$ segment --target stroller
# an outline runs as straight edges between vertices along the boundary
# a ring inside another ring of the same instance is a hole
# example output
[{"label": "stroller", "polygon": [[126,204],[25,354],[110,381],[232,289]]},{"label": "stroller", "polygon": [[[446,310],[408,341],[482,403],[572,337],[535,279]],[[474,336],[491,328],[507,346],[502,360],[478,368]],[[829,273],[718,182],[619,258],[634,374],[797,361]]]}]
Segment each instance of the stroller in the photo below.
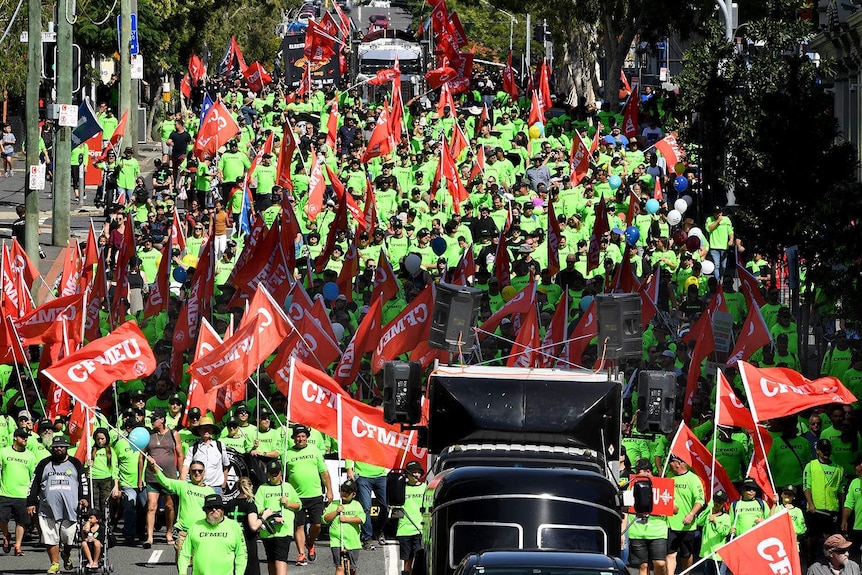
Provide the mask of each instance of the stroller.
[{"label": "stroller", "polygon": [[[91,528],[85,531],[85,526],[89,524],[91,512],[89,509],[79,509],[77,531],[75,542],[78,549],[78,566],[75,571],[78,575],[93,574],[98,573],[104,575],[114,572],[114,568],[109,559],[108,552],[114,539],[110,524],[110,517],[107,500],[102,507],[102,516],[98,518],[98,524],[95,530]],[[101,546],[98,562],[98,567],[89,567],[89,561],[83,550],[85,543],[90,545],[90,552],[93,553],[97,542]]]}]

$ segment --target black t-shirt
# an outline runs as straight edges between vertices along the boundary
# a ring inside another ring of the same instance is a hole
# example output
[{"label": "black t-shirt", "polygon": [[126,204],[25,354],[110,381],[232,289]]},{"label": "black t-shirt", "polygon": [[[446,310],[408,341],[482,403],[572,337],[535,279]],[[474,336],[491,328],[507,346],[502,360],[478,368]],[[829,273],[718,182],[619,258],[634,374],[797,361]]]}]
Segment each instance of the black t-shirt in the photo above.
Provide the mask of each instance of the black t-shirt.
[{"label": "black t-shirt", "polygon": [[249,528],[247,517],[252,513],[258,514],[258,510],[254,502],[244,498],[239,497],[225,503],[225,516],[235,520],[242,526],[245,539],[250,540],[255,538],[257,533]]},{"label": "black t-shirt", "polygon": [[177,158],[186,154],[190,143],[192,142],[192,136],[186,131],[181,132],[175,131],[171,133],[169,138],[172,143],[172,147],[171,154],[173,158]]}]

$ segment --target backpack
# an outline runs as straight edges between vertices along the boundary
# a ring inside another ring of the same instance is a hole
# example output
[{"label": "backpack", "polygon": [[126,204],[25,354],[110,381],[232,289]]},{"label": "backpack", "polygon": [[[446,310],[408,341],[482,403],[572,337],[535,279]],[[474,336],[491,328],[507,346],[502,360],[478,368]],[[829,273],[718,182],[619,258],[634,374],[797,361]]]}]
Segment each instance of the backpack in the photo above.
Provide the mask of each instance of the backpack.
[{"label": "backpack", "polygon": [[[194,458],[200,446],[202,441],[199,439],[194,442],[192,446],[192,461],[194,461]],[[224,449],[222,443],[218,440],[213,440],[217,447],[220,455],[224,455]]]}]

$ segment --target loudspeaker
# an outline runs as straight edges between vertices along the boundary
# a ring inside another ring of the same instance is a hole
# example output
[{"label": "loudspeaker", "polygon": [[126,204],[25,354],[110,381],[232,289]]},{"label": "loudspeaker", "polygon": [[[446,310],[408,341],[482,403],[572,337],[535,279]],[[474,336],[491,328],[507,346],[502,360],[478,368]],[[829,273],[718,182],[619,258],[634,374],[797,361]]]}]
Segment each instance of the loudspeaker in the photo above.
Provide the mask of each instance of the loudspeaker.
[{"label": "loudspeaker", "polygon": [[387,473],[386,482],[386,487],[387,505],[391,507],[403,507],[406,500],[406,492],[407,478],[403,470],[393,470]]},{"label": "loudspeaker", "polygon": [[671,433],[674,429],[674,419],[676,395],[676,377],[674,373],[665,371],[640,371],[638,385],[638,416],[636,424],[637,430],[642,433]]},{"label": "loudspeaker", "polygon": [[384,382],[383,397],[384,421],[389,424],[401,423],[406,424],[414,424],[419,422],[421,418],[421,401],[422,397],[421,366],[419,362],[392,361],[384,364]]},{"label": "loudspeaker", "polygon": [[474,344],[475,338],[475,332],[473,328],[477,325],[483,291],[479,289],[463,286],[440,283],[436,289],[434,311],[432,315],[432,322],[430,330],[429,345],[434,348],[447,350],[453,353],[463,349],[465,353],[470,350]]},{"label": "loudspeaker", "polygon": [[651,480],[646,477],[635,477],[632,481],[632,492],[634,499],[634,507],[636,514],[641,515],[652,513],[653,508],[653,489]]},{"label": "loudspeaker", "polygon": [[607,342],[604,352],[606,359],[641,359],[642,353],[641,300],[639,295],[634,293],[625,294],[601,294],[596,296],[598,331],[598,350],[600,357],[607,338]]}]

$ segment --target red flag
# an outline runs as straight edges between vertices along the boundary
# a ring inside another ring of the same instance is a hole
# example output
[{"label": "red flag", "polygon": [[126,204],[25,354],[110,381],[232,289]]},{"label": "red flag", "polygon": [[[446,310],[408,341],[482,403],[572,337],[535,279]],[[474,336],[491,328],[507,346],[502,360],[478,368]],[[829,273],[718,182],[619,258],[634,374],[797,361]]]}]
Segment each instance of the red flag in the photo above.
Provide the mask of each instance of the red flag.
[{"label": "red flag", "polygon": [[522,321],[509,357],[507,361],[507,367],[520,367],[525,368],[538,367],[539,359],[539,337],[538,314],[536,306],[530,306]]},{"label": "red flag", "polygon": [[27,290],[31,290],[35,281],[40,275],[38,268],[30,259],[21,245],[13,238],[11,246],[11,268],[13,272],[22,274]]},{"label": "red flag", "polygon": [[624,71],[621,68],[620,73],[620,79],[624,89],[627,93],[631,93],[632,89]]},{"label": "red flag", "polygon": [[425,77],[428,82],[431,89],[435,89],[439,88],[444,84],[457,78],[458,76],[457,72],[452,68],[448,66],[445,66],[440,68],[434,69],[425,74]]},{"label": "red flag", "polygon": [[74,240],[69,240],[65,249],[63,259],[64,264],[58,289],[58,295],[63,296],[72,295],[79,292],[81,275],[83,264],[78,244]]},{"label": "red flag", "polygon": [[193,53],[190,57],[188,65],[188,74],[191,80],[196,84],[206,75],[206,69],[199,56]]},{"label": "red flag", "polygon": [[[561,346],[566,339],[568,330],[569,297],[568,290],[564,290],[563,296],[561,300],[558,304],[541,344],[541,355],[539,359],[539,366],[549,368],[554,366],[555,359],[559,354]],[[563,362],[559,362],[561,367],[565,365]]]},{"label": "red flag", "polygon": [[[231,38],[231,45],[232,53],[236,60],[241,74],[244,73],[247,67],[245,63],[244,58],[237,41],[234,35]],[[231,66],[232,68],[232,61]]]},{"label": "red flag", "polygon": [[448,84],[443,84],[440,88],[441,92],[437,106],[437,112],[439,117],[443,118],[445,113],[445,107],[448,106],[453,116],[455,116],[456,108],[453,96]]},{"label": "red flag", "polygon": [[335,44],[334,39],[327,34],[321,25],[312,20],[308,20],[303,54],[307,61],[316,63],[326,61],[332,58],[335,54]]},{"label": "red flag", "polygon": [[595,207],[596,217],[592,234],[590,238],[588,255],[587,272],[591,271],[600,266],[600,254],[601,246],[600,242],[603,235],[609,231],[608,225],[607,206],[603,196]]},{"label": "red flag", "polygon": [[296,141],[292,129],[288,123],[283,131],[278,158],[276,171],[277,173],[277,185],[281,186],[293,191],[291,176],[291,166],[296,147]]},{"label": "red flag", "polygon": [[76,403],[72,410],[68,425],[69,443],[76,446],[74,457],[84,464],[91,458],[91,437],[92,433],[89,414],[86,407],[81,403]]},{"label": "red flag", "polygon": [[[452,160],[457,160],[463,150],[469,148],[469,142],[460,126],[456,123],[452,131],[450,147],[450,152]],[[483,149],[483,146],[479,147]]]},{"label": "red flag", "polygon": [[554,210],[553,200],[548,200],[548,211],[547,215],[548,221],[547,247],[548,251],[547,266],[547,271],[551,277],[555,276],[560,270],[560,261],[559,256],[560,240],[562,233]]},{"label": "red flag", "polygon": [[[369,229],[366,226],[364,213],[359,207],[352,195],[347,193],[344,185],[340,180],[335,172],[324,162],[323,167],[326,171],[339,203],[346,202],[348,211],[352,214],[361,231]],[[368,209],[367,202],[365,208]]]},{"label": "red flag", "polygon": [[370,79],[367,83],[373,85],[382,85],[393,81],[400,76],[400,72],[390,68],[386,68],[388,69],[383,69],[376,72],[375,76]]},{"label": "red flag", "polygon": [[172,242],[168,241],[164,246],[162,252],[161,260],[144,309],[144,318],[150,317],[168,309],[168,305],[170,297],[170,269]]},{"label": "red flag", "polygon": [[354,382],[359,369],[362,358],[365,352],[373,350],[380,339],[382,302],[379,298],[372,301],[370,308],[360,323],[358,328],[344,352],[334,373],[336,381],[343,385],[348,385]]},{"label": "red flag", "polygon": [[337,3],[332,3],[335,9],[339,19],[339,27],[343,35],[346,39],[348,37],[351,29],[351,21],[341,8]]},{"label": "red flag", "polygon": [[208,110],[202,122],[196,138],[193,150],[194,155],[201,161],[209,159],[215,156],[217,150],[224,145],[239,132],[239,127],[228,110],[221,101],[217,101]]},{"label": "red flag", "polygon": [[755,276],[753,276],[743,264],[737,251],[736,256],[736,268],[737,274],[742,286],[742,292],[745,296],[748,308],[756,307],[760,308],[766,303],[761,291],[759,282]]},{"label": "red flag", "polygon": [[329,224],[329,231],[323,251],[319,254],[315,260],[314,270],[318,273],[322,273],[332,254],[336,245],[337,237],[340,231],[346,231],[348,228],[347,206],[346,202],[341,202],[337,205],[334,219]]},{"label": "red flag", "polygon": [[583,313],[571,335],[566,346],[567,349],[565,354],[570,362],[580,366],[583,354],[589,345],[591,340],[598,335],[596,308],[596,303],[594,299]]},{"label": "red flag", "polygon": [[[3,281],[3,313],[11,318],[20,317],[32,311],[33,307],[30,292],[31,287],[27,283],[25,277],[25,267],[24,260],[11,254],[8,247],[4,242],[2,269]],[[17,242],[13,241],[12,253],[14,253]]]},{"label": "red flag", "polygon": [[181,94],[187,99],[191,99],[191,85],[189,75],[187,72],[183,77],[181,81],[180,88]]},{"label": "red flag", "polygon": [[801,566],[796,533],[789,513],[785,509],[779,512],[723,546],[719,550],[722,561],[734,573],[773,573],[785,575],[803,575]]},{"label": "red flag", "polygon": [[84,336],[87,341],[93,341],[101,337],[100,324],[100,317],[99,313],[106,298],[108,292],[105,262],[103,254],[99,254],[99,262],[96,269],[88,298],[84,330]]},{"label": "red flag", "polygon": [[642,325],[644,329],[658,312],[658,299],[660,284],[660,270],[657,264],[647,280],[642,283],[638,289],[641,298],[642,306]]},{"label": "red flag", "polygon": [[[188,426],[187,413],[193,407],[197,407],[204,413],[215,410],[216,393],[207,394],[205,390],[194,373],[191,373],[187,403],[183,418],[183,426]],[[222,341],[218,334],[206,319],[202,318],[193,360],[202,358],[220,345]],[[175,354],[175,357],[182,358],[182,354]]]},{"label": "red flag", "polygon": [[455,213],[460,214],[461,204],[469,198],[469,194],[460,178],[455,163],[452,158],[451,153],[447,144],[444,138],[441,153],[441,159],[439,164],[440,176],[446,180],[446,186],[448,191],[452,197]]},{"label": "red flag", "polygon": [[661,178],[654,177],[654,185],[653,196],[656,200],[661,201],[663,200],[663,193],[662,182]]},{"label": "red flag", "polygon": [[193,279],[193,285],[188,298],[184,303],[176,323],[173,337],[174,355],[190,348],[197,339],[198,329],[201,319],[210,316],[214,286],[214,270],[215,256],[214,241],[208,239],[202,246],[200,258]]},{"label": "red flag", "polygon": [[544,108],[539,93],[533,89],[532,93],[530,110],[528,120],[528,126],[532,126],[536,124],[544,124],[545,109]]},{"label": "red flag", "polygon": [[322,209],[325,190],[325,184],[319,159],[315,153],[311,150],[309,161],[311,165],[311,171],[309,175],[309,182],[308,201],[305,207],[305,211],[311,221],[314,221]]},{"label": "red flag", "polygon": [[453,274],[451,283],[465,286],[470,285],[476,272],[476,268],[473,244],[470,244],[461,257],[457,265]]},{"label": "red flag", "polygon": [[392,141],[391,126],[389,120],[389,115],[385,106],[377,120],[377,123],[370,137],[365,151],[361,160],[363,164],[368,163],[371,159],[388,154],[392,149]]},{"label": "red flag", "polygon": [[256,61],[251,64],[243,71],[243,75],[249,88],[253,91],[257,93],[261,92],[265,86],[269,85],[273,80],[271,76],[263,67],[260,63]]},{"label": "red flag", "polygon": [[[314,359],[323,365],[327,366],[337,359],[342,354],[339,345],[330,334],[330,329],[322,327],[322,322],[315,315],[314,306],[300,283],[296,281],[290,293],[291,299],[288,315],[294,323],[293,333],[287,338],[275,360],[270,364],[275,370],[287,366],[289,357],[293,356],[301,360]],[[266,371],[272,375],[273,371],[268,367]]]},{"label": "red flag", "polygon": [[294,360],[291,364],[278,371],[273,377],[275,383],[280,392],[287,397],[289,421],[311,426],[327,435],[338,437],[337,397],[341,396],[346,397],[348,393],[326,373],[299,360]]},{"label": "red flag", "polygon": [[115,130],[110,140],[110,144],[115,148],[119,146],[119,141],[123,138],[125,134],[128,117],[128,108],[123,113]]},{"label": "red flag", "polygon": [[13,321],[18,335],[24,345],[48,344],[62,342],[66,339],[78,342],[83,341],[84,321],[84,293],[78,293],[53,299],[38,307],[19,319]]},{"label": "red flag", "polygon": [[248,250],[249,257],[237,262],[230,280],[238,288],[230,305],[239,305],[241,300],[251,298],[258,284],[267,281],[270,275],[275,274],[275,267],[279,262],[275,257],[282,241],[278,229],[274,226],[264,232],[258,240],[245,246],[243,254]]},{"label": "red flag", "polygon": [[684,156],[677,142],[675,134],[669,134],[655,144],[656,149],[664,158],[668,167],[671,168],[683,160]]},{"label": "red flag", "polygon": [[772,342],[769,330],[766,325],[759,308],[755,305],[750,307],[735,345],[726,363],[731,366],[740,360],[747,361],[756,350]]},{"label": "red flag", "polygon": [[630,191],[629,198],[629,204],[626,217],[626,226],[632,226],[636,216],[641,213],[639,199],[633,191]]},{"label": "red flag", "polygon": [[[366,178],[366,192],[361,220],[358,224],[358,229],[368,231],[370,235],[377,228],[379,221],[377,210],[376,196],[372,185],[370,179]],[[348,200],[348,205],[351,203]]]},{"label": "red flag", "polygon": [[486,166],[486,158],[484,145],[477,146],[476,155],[469,178],[471,180],[484,174]]},{"label": "red flag", "polygon": [[507,64],[503,71],[503,90],[514,100],[516,100],[518,96],[518,87],[516,82],[514,70],[512,66],[512,52],[510,49],[508,56]]},{"label": "red flag", "polygon": [[752,477],[761,488],[763,493],[763,498],[771,508],[779,499],[773,487],[773,482],[770,475],[768,467],[767,456],[773,444],[773,437],[765,427],[758,425],[757,430],[758,438],[753,439],[753,456],[746,475],[748,477]]},{"label": "red flag", "polygon": [[389,119],[390,133],[394,140],[399,140],[404,129],[403,122],[404,109],[401,88],[400,65],[396,54],[394,68],[397,74],[393,80],[391,92],[391,101],[392,107]]},{"label": "red flag", "polygon": [[[478,118],[475,124],[474,132],[474,136],[478,136],[482,127],[486,121],[490,121],[490,117],[487,105],[483,103],[482,109]],[[478,147],[482,148],[485,146],[480,146]]]},{"label": "red flag", "polygon": [[78,401],[90,407],[95,406],[101,393],[119,379],[123,381],[145,378],[155,370],[156,360],[146,339],[132,320],[119,326],[109,334],[87,345],[56,363],[51,367],[42,371],[46,376]]},{"label": "red flag", "polygon": [[637,137],[639,132],[639,105],[640,99],[638,93],[638,87],[637,84],[629,96],[626,102],[624,110],[624,115],[622,129],[622,135],[629,139]]},{"label": "red flag", "polygon": [[422,339],[423,327],[429,322],[434,305],[434,284],[429,284],[395,318],[383,327],[372,357],[372,371],[375,373],[379,372],[387,361],[392,361],[400,355],[414,349]]},{"label": "red flag", "polygon": [[96,266],[99,260],[99,249],[95,235],[94,227],[91,225],[86,243],[84,257],[81,274],[81,291],[83,291],[89,286],[92,281],[93,274]]},{"label": "red flag", "polygon": [[327,125],[326,144],[330,150],[336,151],[337,134],[338,128],[338,103],[334,99],[330,107],[330,112],[327,121]]},{"label": "red flag", "polygon": [[181,253],[186,250],[186,242],[184,226],[180,221],[178,211],[174,209],[174,211],[170,233],[171,239],[175,247],[180,250]]},{"label": "red flag", "polygon": [[432,6],[432,10],[430,16],[434,32],[438,33],[446,27],[448,26],[449,15],[445,0],[440,0],[437,2],[426,0],[427,3]]},{"label": "red flag", "polygon": [[354,240],[349,245],[346,252],[343,265],[336,282],[339,289],[339,294],[344,294],[349,303],[353,301],[353,284],[354,278],[359,274],[359,255],[356,242],[360,234],[355,234]]},{"label": "red flag", "polygon": [[705,322],[705,327],[694,348],[692,355],[691,361],[686,378],[686,388],[684,402],[684,421],[689,422],[692,416],[692,404],[694,396],[697,392],[698,388],[698,380],[701,375],[701,365],[704,359],[714,352],[715,345],[711,323]]},{"label": "red flag", "polygon": [[634,275],[632,264],[624,251],[624,258],[618,265],[610,285],[610,292],[617,293],[633,293],[638,291],[640,287],[640,283]]},{"label": "red flag", "polygon": [[[729,478],[724,468],[717,460],[713,461],[713,455],[698,439],[688,426],[683,421],[678,429],[669,449],[670,454],[675,456],[684,461],[698,477],[703,484],[704,492],[708,500],[712,499],[712,494],[721,489],[727,493],[730,501],[734,501],[739,498],[738,492]],[[713,468],[715,470],[714,477],[712,472]]]},{"label": "red flag", "polygon": [[580,182],[587,174],[589,169],[591,153],[586,144],[580,136],[576,135],[573,139],[570,155],[570,179],[572,186],[577,186]]},{"label": "red flag", "polygon": [[341,30],[340,24],[330,12],[325,12],[320,22],[321,27],[325,33],[334,38],[337,38]]},{"label": "red flag", "polygon": [[545,116],[552,106],[552,101],[549,83],[550,70],[547,60],[543,59],[540,65],[539,76],[539,85],[538,94],[541,100],[541,110],[542,114],[541,121],[544,123]]},{"label": "red flag", "polygon": [[483,341],[487,334],[492,333],[497,329],[504,318],[511,315],[520,316],[530,311],[531,307],[535,307],[536,281],[531,281],[521,290],[517,293],[495,313],[491,316],[480,326],[479,339]]},{"label": "red flag", "polygon": [[493,268],[495,277],[498,281],[501,290],[505,287],[511,285],[510,268],[511,262],[511,258],[508,250],[505,229],[500,233],[498,245],[495,252],[495,256]]},{"label": "red flag", "polygon": [[753,431],[756,427],[750,411],[745,406],[737,396],[734,390],[721,371],[718,371],[717,378],[717,389],[716,400],[717,406],[715,412],[717,425],[734,426]]},{"label": "red flag", "polygon": [[189,371],[194,374],[207,392],[233,383],[244,382],[290,333],[291,329],[282,310],[271,298],[265,288],[260,286],[251,303],[246,316],[235,333],[221,344],[204,356],[195,360],[189,367]]},{"label": "red flag", "polygon": [[857,399],[836,377],[824,377],[813,380],[809,380],[797,372],[788,368],[757,368],[744,361],[738,361],[739,367],[753,417],[758,422],[787,416],[809,408],[832,403],[851,404]]},{"label": "red flag", "polygon": [[382,408],[371,406],[345,396],[337,396],[341,409],[340,417],[342,431],[340,447],[342,457],[388,468],[399,468],[412,461],[420,461],[424,467],[428,449],[417,447],[417,433],[413,431],[403,431],[400,426],[384,423]]},{"label": "red flag", "polygon": [[380,250],[377,267],[375,273],[371,301],[375,301],[380,297],[383,303],[387,302],[397,294],[400,288],[391,265],[384,251]]}]

